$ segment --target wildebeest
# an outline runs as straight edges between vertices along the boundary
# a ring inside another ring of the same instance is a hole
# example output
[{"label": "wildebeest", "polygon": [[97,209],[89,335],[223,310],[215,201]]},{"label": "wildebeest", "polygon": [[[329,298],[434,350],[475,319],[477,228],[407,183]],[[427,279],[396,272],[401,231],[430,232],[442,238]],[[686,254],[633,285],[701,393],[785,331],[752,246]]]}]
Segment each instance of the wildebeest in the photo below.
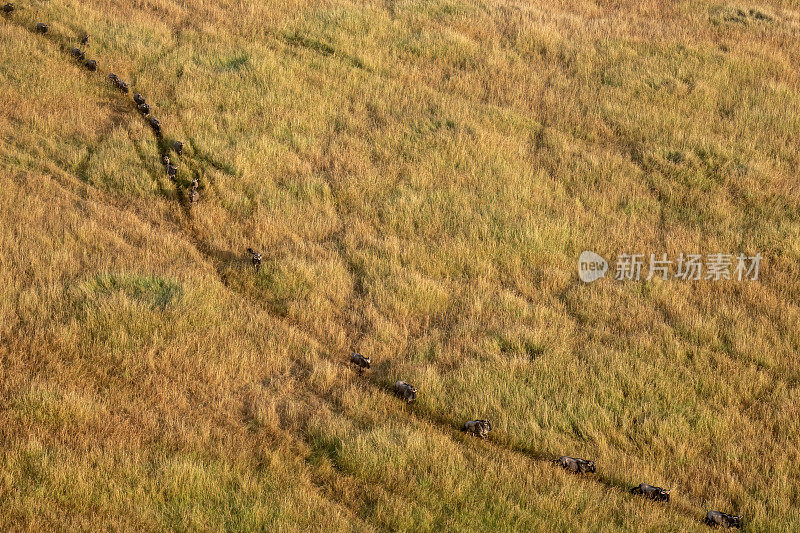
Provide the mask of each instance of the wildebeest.
[{"label": "wildebeest", "polygon": [[177,175],[177,166],[174,165],[170,163],[169,162],[166,166],[166,170],[167,174],[171,180],[174,180]]},{"label": "wildebeest", "polygon": [[15,7],[13,3],[9,2],[5,4],[4,4],[2,9],[3,13],[8,14],[12,13],[14,11]]},{"label": "wildebeest", "polygon": [[182,154],[183,147],[183,143],[177,140],[173,142],[173,148],[175,152],[178,156],[181,156]]},{"label": "wildebeest", "polygon": [[417,392],[417,388],[403,381],[396,381],[394,388],[395,393],[402,398],[408,403],[412,403],[415,400]]},{"label": "wildebeest", "polygon": [[150,106],[147,104],[140,104],[136,107],[141,114],[146,116],[150,114]]},{"label": "wildebeest", "polygon": [[155,134],[155,135],[160,137],[162,132],[161,128],[161,124],[159,120],[154,117],[150,116],[148,121],[150,126],[153,130]]},{"label": "wildebeest", "polygon": [[629,491],[633,494],[642,495],[652,500],[659,501],[669,502],[670,498],[670,491],[662,488],[643,483],[633,488]]},{"label": "wildebeest", "polygon": [[129,92],[129,88],[127,83],[121,80],[118,80],[116,84],[119,90],[126,94]]},{"label": "wildebeest", "polygon": [[561,457],[552,461],[570,472],[577,473],[595,473],[596,471],[595,462],[593,461],[565,456]]},{"label": "wildebeest", "polygon": [[84,35],[79,41],[81,45],[88,47],[90,44],[90,38],[88,34],[84,34]]},{"label": "wildebeest", "polygon": [[704,520],[706,524],[713,527],[720,526],[730,528],[742,528],[742,516],[736,516],[717,511],[708,511]]},{"label": "wildebeest", "polygon": [[162,154],[162,163],[165,167],[169,165],[170,164],[170,160],[168,156],[166,154]]},{"label": "wildebeest", "polygon": [[73,47],[70,52],[72,56],[76,59],[81,61],[85,60],[85,56],[84,52],[77,48]]},{"label": "wildebeest", "polygon": [[262,254],[256,251],[251,248],[247,248],[247,252],[251,255],[251,261],[257,273],[260,269],[262,261]]},{"label": "wildebeest", "polygon": [[146,103],[145,98],[139,93],[135,93],[133,97],[134,102],[138,105],[141,105]]},{"label": "wildebeest", "polygon": [[90,60],[85,61],[85,66],[88,70],[93,72],[97,70],[97,62],[94,60]]},{"label": "wildebeest", "polygon": [[484,439],[488,437],[488,433],[492,430],[491,422],[487,420],[478,420],[472,420],[465,423],[461,430],[467,432]]},{"label": "wildebeest", "polygon": [[48,32],[49,28],[48,24],[42,23],[37,23],[35,28],[35,32],[44,34]]},{"label": "wildebeest", "polygon": [[197,202],[199,198],[199,193],[197,189],[198,185],[196,179],[193,183],[192,187],[188,193],[188,199],[191,205]]},{"label": "wildebeest", "polygon": [[[119,79],[117,75],[113,73],[109,73],[108,77],[112,82],[116,83],[120,80]],[[75,50],[74,48],[73,50]]]},{"label": "wildebeest", "polygon": [[364,356],[359,353],[353,352],[350,357],[350,363],[356,366],[359,372],[363,372],[364,369],[369,369],[371,364],[371,360],[369,356]]}]

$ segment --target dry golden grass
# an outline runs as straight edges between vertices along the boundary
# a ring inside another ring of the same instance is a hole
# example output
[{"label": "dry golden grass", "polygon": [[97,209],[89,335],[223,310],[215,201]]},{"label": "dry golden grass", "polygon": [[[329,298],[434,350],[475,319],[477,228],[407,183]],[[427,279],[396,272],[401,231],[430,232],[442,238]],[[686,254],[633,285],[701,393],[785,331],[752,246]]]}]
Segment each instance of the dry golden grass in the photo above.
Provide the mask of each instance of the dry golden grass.
[{"label": "dry golden grass", "polygon": [[[19,0],[17,13],[0,21],[0,319],[0,529],[204,530],[700,531],[707,508],[742,513],[750,531],[796,531],[800,526],[799,216],[797,140],[800,136],[800,6],[794,1],[387,1]],[[760,252],[766,257],[759,282],[579,282],[575,262],[584,248],[602,253]],[[112,71],[151,100],[166,137],[187,143],[178,181],[200,178],[201,202],[190,210],[159,164],[159,144],[126,98],[104,79]],[[554,468],[546,459],[563,454],[594,458],[598,475],[577,478]],[[64,53],[87,30],[101,71],[89,74]],[[642,481],[673,488],[670,505],[630,497],[626,489]],[[457,431],[470,418],[491,418],[495,430],[485,443]],[[406,379],[421,390],[416,403],[405,407],[389,393],[395,379]],[[374,369],[360,377],[345,365],[351,349],[372,355]],[[244,252],[248,245],[265,251],[264,266],[256,276]],[[51,24],[47,37],[30,32],[37,20]]]}]

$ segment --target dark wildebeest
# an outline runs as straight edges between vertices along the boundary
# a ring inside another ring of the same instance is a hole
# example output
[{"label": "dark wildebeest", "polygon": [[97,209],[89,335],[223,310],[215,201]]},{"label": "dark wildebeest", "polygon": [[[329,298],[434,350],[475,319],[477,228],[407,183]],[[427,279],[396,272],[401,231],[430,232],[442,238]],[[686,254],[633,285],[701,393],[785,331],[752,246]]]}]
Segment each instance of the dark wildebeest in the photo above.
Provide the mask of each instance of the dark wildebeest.
[{"label": "dark wildebeest", "polygon": [[11,14],[14,11],[15,7],[13,3],[9,2],[9,3],[4,4],[2,9],[3,13],[7,14]]},{"label": "dark wildebeest", "polygon": [[192,204],[196,203],[199,199],[198,184],[196,180],[194,180],[193,183],[192,187],[188,193],[188,201]]},{"label": "dark wildebeest", "polygon": [[149,117],[149,124],[154,132],[156,136],[160,137],[162,133],[160,121],[154,117],[150,116],[152,117]]},{"label": "dark wildebeest", "polygon": [[176,179],[177,173],[177,166],[174,165],[170,163],[169,162],[166,166],[166,170],[168,177],[172,180]]},{"label": "dark wildebeest", "polygon": [[488,434],[492,429],[490,421],[486,420],[472,420],[465,423],[461,430],[484,439],[488,438]]},{"label": "dark wildebeest", "polygon": [[364,369],[369,369],[371,364],[371,360],[369,356],[364,356],[359,353],[352,353],[350,357],[350,363],[356,366],[356,367],[359,372],[363,372]]},{"label": "dark wildebeest", "polygon": [[704,520],[706,524],[713,527],[720,526],[730,528],[742,528],[742,516],[737,516],[728,514],[718,511],[708,511]]},{"label": "dark wildebeest", "polygon": [[90,44],[90,38],[88,34],[84,34],[84,36],[79,41],[82,46],[84,46],[88,47]]},{"label": "dark wildebeest", "polygon": [[90,60],[85,61],[85,66],[88,70],[93,72],[97,70],[97,62],[94,60]]},{"label": "dark wildebeest", "polygon": [[147,104],[140,104],[136,107],[141,114],[146,116],[150,114],[150,106]]},{"label": "dark wildebeest", "polygon": [[559,458],[552,461],[570,472],[577,473],[595,473],[596,471],[595,462],[593,461],[565,456]]},{"label": "dark wildebeest", "polygon": [[85,56],[84,52],[77,48],[73,47],[70,52],[73,57],[78,60],[83,61],[85,60]]},{"label": "dark wildebeest", "polygon": [[134,102],[138,105],[141,105],[146,103],[144,97],[139,93],[135,93],[133,97]]},{"label": "dark wildebeest", "polygon": [[[109,73],[108,78],[115,84],[119,82],[119,79],[117,75],[113,73]],[[75,50],[74,47],[73,50]]]},{"label": "dark wildebeest", "polygon": [[251,261],[257,273],[260,269],[262,261],[262,254],[253,250],[252,248],[247,248],[247,252],[251,255]]},{"label": "dark wildebeest", "polygon": [[173,149],[178,156],[181,156],[182,154],[183,147],[183,143],[177,140],[173,142]]},{"label": "dark wildebeest", "polygon": [[395,393],[402,398],[408,403],[414,402],[416,397],[417,392],[417,388],[403,381],[396,381],[394,388]]},{"label": "dark wildebeest", "polygon": [[162,154],[162,163],[165,167],[169,165],[170,164],[170,160],[168,156],[166,154]]},{"label": "dark wildebeest", "polygon": [[48,32],[49,28],[48,24],[42,23],[37,23],[35,28],[35,32],[45,34]]},{"label": "dark wildebeest", "polygon": [[129,87],[127,83],[121,80],[118,80],[116,84],[119,90],[126,94],[129,92]]},{"label": "dark wildebeest", "polygon": [[669,502],[670,498],[670,491],[662,488],[643,483],[629,490],[633,494],[642,495],[655,501],[660,501]]}]

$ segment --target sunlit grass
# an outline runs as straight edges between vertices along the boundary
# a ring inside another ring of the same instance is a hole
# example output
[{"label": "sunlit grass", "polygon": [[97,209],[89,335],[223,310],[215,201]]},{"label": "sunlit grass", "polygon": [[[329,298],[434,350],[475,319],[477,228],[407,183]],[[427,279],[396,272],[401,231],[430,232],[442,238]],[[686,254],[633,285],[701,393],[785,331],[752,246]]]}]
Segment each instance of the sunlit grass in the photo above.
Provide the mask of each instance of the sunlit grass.
[{"label": "sunlit grass", "polygon": [[[797,63],[800,8],[790,2],[547,2],[441,1],[333,2],[30,0],[0,24],[0,283],[0,523],[7,529],[393,530],[702,531],[701,518],[710,507],[742,515],[752,531],[790,531],[800,527],[798,322],[800,205],[795,187],[800,129]],[[579,282],[575,264],[582,249],[601,253],[761,253],[766,261],[759,282]],[[113,71],[147,97],[164,126],[164,143],[185,142],[176,189],[161,169],[158,143],[132,104],[105,79]],[[547,460],[562,454],[596,459],[599,474],[582,478],[555,469]],[[64,53],[85,30],[101,72],[89,73]],[[669,506],[631,497],[626,489],[643,481],[673,489]],[[458,432],[465,419],[489,418],[495,428],[488,443]],[[390,394],[398,378],[419,387],[417,402],[407,407]],[[351,349],[373,356],[373,368],[361,377],[346,366]],[[200,203],[190,208],[182,199],[193,176],[200,181]],[[248,263],[247,246],[265,252],[259,273]],[[29,31],[38,20],[51,24],[48,37]]]}]

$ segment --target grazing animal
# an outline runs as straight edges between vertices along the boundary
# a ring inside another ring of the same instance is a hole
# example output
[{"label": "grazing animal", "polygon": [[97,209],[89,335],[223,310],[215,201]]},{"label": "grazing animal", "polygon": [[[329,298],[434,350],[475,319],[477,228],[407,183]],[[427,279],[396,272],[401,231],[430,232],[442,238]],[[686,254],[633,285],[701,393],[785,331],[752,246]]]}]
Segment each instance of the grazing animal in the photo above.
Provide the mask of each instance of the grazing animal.
[{"label": "grazing animal", "polygon": [[85,60],[85,56],[84,52],[77,48],[72,48],[70,52],[73,57],[78,60],[83,61]]},{"label": "grazing animal", "polygon": [[142,114],[146,116],[150,114],[150,106],[147,104],[139,104],[137,107],[138,111]]},{"label": "grazing animal", "polygon": [[127,83],[121,80],[118,80],[116,84],[119,89],[124,93],[127,94],[129,91],[129,87]]},{"label": "grazing animal", "polygon": [[138,105],[141,105],[146,103],[145,98],[139,93],[135,93],[133,97],[134,102]]},{"label": "grazing animal", "polygon": [[369,369],[371,365],[371,360],[369,356],[364,356],[359,353],[352,353],[350,357],[350,363],[356,366],[356,367],[360,374],[364,369]]},{"label": "grazing animal", "polygon": [[178,156],[181,156],[182,154],[183,147],[183,143],[179,141],[175,140],[173,144],[173,148],[175,152]]},{"label": "grazing animal", "polygon": [[593,461],[565,456],[559,458],[552,461],[570,472],[577,473],[595,473],[596,471],[595,462]]},{"label": "grazing animal", "polygon": [[736,516],[717,511],[708,511],[704,520],[706,524],[712,527],[720,526],[730,528],[742,528],[742,516]]},{"label": "grazing animal", "polygon": [[[119,82],[119,79],[117,75],[113,73],[109,73],[108,77],[112,82],[117,83]],[[75,50],[74,47],[73,50]]]},{"label": "grazing animal", "polygon": [[94,60],[86,60],[85,65],[88,70],[93,72],[97,70],[97,62]]},{"label": "grazing animal", "polygon": [[165,167],[169,165],[170,164],[170,160],[168,156],[165,154],[163,154],[162,157],[162,164],[166,166]]},{"label": "grazing animal", "polygon": [[9,3],[4,4],[2,9],[4,14],[10,14],[14,11],[15,7],[13,3],[9,2]]},{"label": "grazing animal", "polygon": [[174,180],[177,175],[177,166],[168,163],[166,166],[166,170],[167,174],[171,180]]},{"label": "grazing animal", "polygon": [[403,381],[396,381],[394,388],[396,394],[404,399],[407,403],[411,403],[415,401],[416,396],[417,392],[417,388]]},{"label": "grazing animal", "polygon": [[195,180],[194,179],[192,187],[188,194],[188,199],[191,205],[197,202],[199,198],[199,193],[197,189],[198,185],[197,181]]},{"label": "grazing animal", "polygon": [[149,117],[149,123],[155,134],[160,137],[162,132],[161,128],[161,124],[159,120],[154,117],[150,116],[152,117]]},{"label": "grazing animal", "polygon": [[84,36],[79,41],[82,46],[84,46],[88,47],[90,44],[90,38],[88,34],[84,34]]},{"label": "grazing animal", "polygon": [[37,23],[35,28],[35,32],[45,34],[48,32],[49,28],[48,24],[42,23]]},{"label": "grazing animal", "polygon": [[251,248],[247,248],[247,252],[252,255],[251,260],[253,265],[257,273],[260,269],[263,257],[261,253],[257,252]]},{"label": "grazing animal", "polygon": [[472,420],[465,423],[461,430],[462,431],[467,432],[475,436],[485,439],[488,437],[488,433],[493,429],[489,420],[482,420]]},{"label": "grazing animal", "polygon": [[633,494],[642,495],[655,501],[660,501],[669,502],[671,489],[669,490],[643,483],[629,490]]}]

